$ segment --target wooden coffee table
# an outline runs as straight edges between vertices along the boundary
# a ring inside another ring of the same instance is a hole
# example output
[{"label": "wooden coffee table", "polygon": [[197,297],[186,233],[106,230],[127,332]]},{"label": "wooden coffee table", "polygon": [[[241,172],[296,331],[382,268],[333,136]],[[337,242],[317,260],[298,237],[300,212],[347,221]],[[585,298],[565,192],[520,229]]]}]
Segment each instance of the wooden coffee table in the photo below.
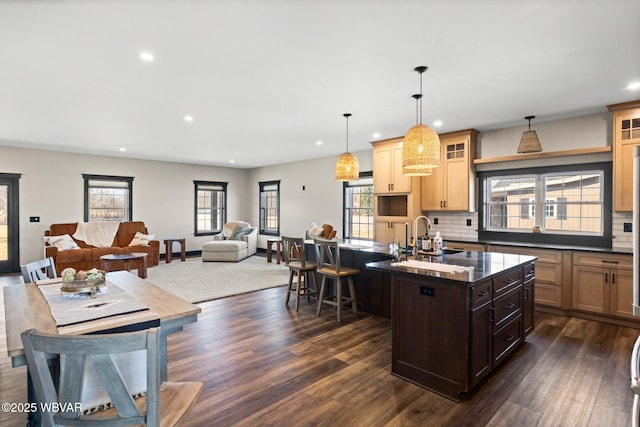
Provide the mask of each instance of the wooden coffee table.
[{"label": "wooden coffee table", "polygon": [[147,253],[125,253],[121,254],[111,254],[100,256],[100,268],[106,272],[119,270],[118,265],[124,265],[125,270],[130,271],[132,267],[137,269],[138,277],[143,278],[147,278]]}]

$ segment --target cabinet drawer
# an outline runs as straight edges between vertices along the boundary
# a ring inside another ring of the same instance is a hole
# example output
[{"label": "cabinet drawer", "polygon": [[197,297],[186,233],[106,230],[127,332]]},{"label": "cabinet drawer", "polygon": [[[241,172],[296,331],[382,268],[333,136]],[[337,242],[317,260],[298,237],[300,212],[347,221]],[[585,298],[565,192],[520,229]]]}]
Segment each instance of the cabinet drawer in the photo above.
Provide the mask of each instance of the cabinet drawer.
[{"label": "cabinet drawer", "polygon": [[522,316],[518,316],[518,317],[494,334],[493,341],[493,346],[494,366],[501,362],[505,358],[521,343],[522,339],[521,330],[522,332]]},{"label": "cabinet drawer", "polygon": [[626,255],[602,253],[584,252],[574,252],[573,257],[573,264],[602,267],[611,268],[616,268],[633,269],[633,259],[632,255]]},{"label": "cabinet drawer", "polygon": [[562,282],[562,265],[558,264],[540,263],[535,263],[536,273],[536,282],[544,282],[552,284],[560,285]]},{"label": "cabinet drawer", "polygon": [[494,303],[495,315],[495,328],[499,328],[511,318],[521,313],[522,309],[522,286],[519,286],[495,299]]},{"label": "cabinet drawer", "polygon": [[490,301],[492,297],[492,281],[489,280],[472,287],[472,308],[474,309],[481,306],[486,303]]},{"label": "cabinet drawer", "polygon": [[526,281],[530,280],[534,278],[535,278],[535,264],[531,263],[533,264],[526,265],[523,269],[523,276],[524,274],[523,280]]},{"label": "cabinet drawer", "polygon": [[489,250],[493,252],[513,253],[517,254],[526,255],[537,256],[538,258],[537,262],[560,264],[562,263],[562,251],[550,249],[541,249],[524,247],[514,246],[490,245]]},{"label": "cabinet drawer", "polygon": [[522,283],[522,270],[520,268],[504,274],[494,278],[494,296],[498,297],[497,296],[509,290],[509,288]]},{"label": "cabinet drawer", "polygon": [[562,291],[561,286],[554,285],[543,283],[541,283],[536,280],[535,287],[535,304],[538,304],[560,308],[562,305]]}]

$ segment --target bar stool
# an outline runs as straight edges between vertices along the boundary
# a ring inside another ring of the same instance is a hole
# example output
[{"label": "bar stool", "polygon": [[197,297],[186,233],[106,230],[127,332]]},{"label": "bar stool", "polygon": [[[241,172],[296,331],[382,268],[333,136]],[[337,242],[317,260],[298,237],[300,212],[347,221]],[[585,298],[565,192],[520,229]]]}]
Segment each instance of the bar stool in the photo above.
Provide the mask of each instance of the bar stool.
[{"label": "bar stool", "polygon": [[[336,306],[337,310],[337,321],[341,322],[341,315],[342,305],[351,304],[353,313],[357,315],[357,304],[355,290],[353,280],[353,276],[359,274],[359,270],[354,268],[344,267],[340,265],[340,252],[337,241],[314,237],[314,244],[318,266],[317,272],[323,276],[322,278],[318,302],[317,315],[319,316],[321,312],[323,303]],[[327,278],[335,281],[335,295],[325,296],[326,284]],[[341,279],[346,277],[348,282],[349,296],[347,297],[342,295],[342,283]]]},{"label": "bar stool", "polygon": [[[287,295],[285,304],[288,304],[292,293],[295,293],[295,310],[298,312],[300,296],[307,296],[307,301],[312,294],[317,298],[317,294],[316,277],[315,272],[318,264],[306,261],[304,254],[304,240],[301,238],[295,238],[282,236],[282,252],[285,263],[290,270]],[[294,283],[293,278],[294,274],[297,275],[297,283]],[[310,287],[310,277],[313,284],[313,288]]]}]

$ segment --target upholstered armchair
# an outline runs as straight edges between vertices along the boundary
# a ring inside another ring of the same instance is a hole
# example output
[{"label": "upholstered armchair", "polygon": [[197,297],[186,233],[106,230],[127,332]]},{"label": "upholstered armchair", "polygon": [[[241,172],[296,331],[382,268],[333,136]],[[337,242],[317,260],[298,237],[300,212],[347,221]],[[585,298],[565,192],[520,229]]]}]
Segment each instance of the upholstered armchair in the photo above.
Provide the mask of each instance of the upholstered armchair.
[{"label": "upholstered armchair", "polygon": [[248,222],[240,221],[232,221],[225,224],[221,233],[214,235],[213,240],[203,244],[202,249],[202,261],[234,261],[236,262],[255,254],[257,250],[257,228],[251,226]]}]

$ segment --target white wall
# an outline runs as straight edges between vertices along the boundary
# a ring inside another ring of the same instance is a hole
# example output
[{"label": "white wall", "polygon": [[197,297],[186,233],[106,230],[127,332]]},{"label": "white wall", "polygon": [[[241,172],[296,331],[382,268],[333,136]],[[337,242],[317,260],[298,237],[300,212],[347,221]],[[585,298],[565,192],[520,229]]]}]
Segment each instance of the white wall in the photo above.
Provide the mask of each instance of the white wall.
[{"label": "white wall", "polygon": [[[259,194],[258,182],[280,180],[280,197],[281,211],[280,216],[281,234],[293,237],[302,237],[313,221],[319,225],[326,223],[332,224],[337,230],[337,235],[342,238],[342,210],[343,204],[342,195],[343,183],[335,181],[335,164],[337,156],[316,159],[251,169],[248,176],[249,188],[249,201],[250,223],[258,224]],[[372,150],[353,152],[358,158],[360,171],[372,171]],[[266,240],[268,236],[259,236],[258,247],[266,248]]]},{"label": "white wall", "polygon": [[[187,250],[200,250],[201,244],[210,238],[204,236],[194,237],[194,180],[217,181],[228,182],[228,218],[247,218],[250,211],[246,191],[248,184],[246,170],[110,157],[75,154],[0,146],[0,172],[22,174],[19,184],[20,232],[20,264],[43,258],[43,234],[50,224],[83,221],[83,201],[84,181],[81,174],[133,176],[133,219],[144,221],[150,233],[155,234],[157,239],[161,240],[161,253],[165,253],[162,239],[170,237],[185,237]],[[29,223],[29,216],[40,216],[40,223]]]}]

